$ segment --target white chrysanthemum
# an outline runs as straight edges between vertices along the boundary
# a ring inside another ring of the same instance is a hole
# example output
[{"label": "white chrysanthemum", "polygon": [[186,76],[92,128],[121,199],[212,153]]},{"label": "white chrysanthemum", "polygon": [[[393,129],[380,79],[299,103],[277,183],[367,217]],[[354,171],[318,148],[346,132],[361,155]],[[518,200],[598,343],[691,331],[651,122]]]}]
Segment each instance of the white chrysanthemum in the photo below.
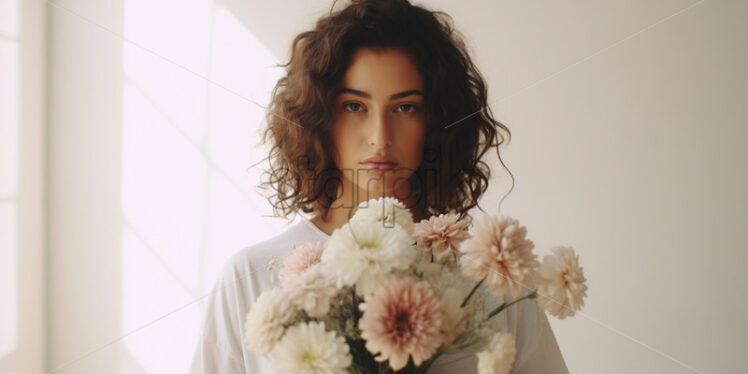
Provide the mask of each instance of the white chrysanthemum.
[{"label": "white chrysanthemum", "polygon": [[362,202],[358,205],[357,209],[350,221],[359,221],[378,222],[382,226],[386,228],[392,228],[396,224],[402,227],[408,234],[412,236],[414,232],[414,225],[412,213],[400,200],[392,197],[383,197],[376,199],[372,199]]},{"label": "white chrysanthemum", "polygon": [[545,255],[535,281],[538,287],[538,297],[536,301],[541,308],[560,319],[572,316],[583,306],[587,288],[583,268],[579,266],[578,255],[575,255],[572,247],[557,246],[551,249],[554,255]]},{"label": "white chrysanthemum", "polygon": [[288,300],[297,307],[306,311],[308,315],[314,318],[318,318],[327,314],[330,309],[331,301],[339,291],[333,278],[324,272],[320,264],[315,264],[298,274],[287,276],[283,284],[283,288]]},{"label": "white chrysanthemum", "polygon": [[515,341],[511,333],[505,332],[498,332],[492,338],[485,350],[477,353],[478,363],[478,374],[508,374],[514,364],[516,353]]},{"label": "white chrysanthemum", "polygon": [[249,351],[261,355],[263,355],[271,351],[276,343],[281,339],[285,331],[285,326],[293,320],[296,310],[292,307],[279,287],[262,293],[253,304],[247,314],[245,322],[245,345]]},{"label": "white chrysanthemum", "polygon": [[345,374],[352,361],[349,349],[344,338],[339,336],[333,331],[326,331],[324,323],[312,321],[308,323],[302,323],[289,327],[281,340],[276,346],[272,353],[274,364],[279,374],[287,373],[292,374],[302,373],[309,374]]},{"label": "white chrysanthemum", "polygon": [[370,293],[378,282],[392,271],[408,269],[415,257],[414,242],[401,226],[386,228],[381,225],[365,221],[350,221],[334,231],[327,244],[327,248],[322,256],[322,261],[325,271],[335,275],[338,287],[356,285],[356,294],[363,295]]}]

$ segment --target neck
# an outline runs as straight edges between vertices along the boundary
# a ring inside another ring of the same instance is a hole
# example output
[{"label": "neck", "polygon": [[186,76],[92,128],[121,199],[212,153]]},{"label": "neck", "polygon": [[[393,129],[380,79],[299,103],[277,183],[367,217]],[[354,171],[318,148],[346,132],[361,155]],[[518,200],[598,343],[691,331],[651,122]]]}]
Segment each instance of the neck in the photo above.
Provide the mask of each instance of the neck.
[{"label": "neck", "polygon": [[[361,202],[370,199],[375,199],[382,196],[381,191],[369,191],[368,195],[365,189],[358,188],[358,201],[356,201],[353,192],[353,188],[343,188],[341,184],[338,194],[339,196],[332,204],[325,217],[318,211],[310,221],[330,236],[334,230],[343,226],[348,221],[348,217],[350,210]],[[411,206],[410,201],[403,202],[407,206]],[[341,187],[342,189],[342,195],[340,192]]]}]

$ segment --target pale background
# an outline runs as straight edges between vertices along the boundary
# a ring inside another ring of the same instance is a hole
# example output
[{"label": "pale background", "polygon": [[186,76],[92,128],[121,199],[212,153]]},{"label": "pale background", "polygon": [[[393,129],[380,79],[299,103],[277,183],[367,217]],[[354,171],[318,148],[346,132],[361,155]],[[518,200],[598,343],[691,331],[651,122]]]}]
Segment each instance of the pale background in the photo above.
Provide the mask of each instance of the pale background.
[{"label": "pale background", "polygon": [[[0,0],[0,373],[184,373],[188,367],[199,330],[205,298],[223,261],[236,250],[275,234],[283,221],[261,217],[271,209],[253,190],[262,165],[250,169],[266,152],[255,144],[269,90],[280,71],[269,66],[286,60],[291,39],[329,9],[330,1]],[[571,373],[742,373],[748,371],[746,353],[748,276],[740,269],[748,263],[745,234],[748,223],[747,175],[748,93],[748,1],[439,1],[425,1],[426,6],[447,11],[467,38],[474,60],[488,81],[493,114],[513,131],[513,140],[502,152],[518,183],[502,205],[502,212],[521,219],[541,256],[557,243],[574,246],[590,285],[584,309],[574,318],[550,321]],[[482,203],[492,213],[511,182],[492,156],[496,177]]]}]

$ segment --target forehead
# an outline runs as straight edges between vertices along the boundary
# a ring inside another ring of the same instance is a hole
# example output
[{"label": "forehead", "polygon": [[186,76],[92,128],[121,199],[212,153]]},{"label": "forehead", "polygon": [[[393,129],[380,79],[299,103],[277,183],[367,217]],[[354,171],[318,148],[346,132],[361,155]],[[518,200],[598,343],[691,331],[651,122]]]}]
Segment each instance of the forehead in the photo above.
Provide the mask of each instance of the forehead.
[{"label": "forehead", "polygon": [[378,51],[368,48],[361,48],[352,55],[350,62],[342,81],[344,87],[370,92],[375,96],[379,95],[388,95],[392,93],[413,89],[423,90],[423,79],[415,63],[405,51],[391,48]]}]

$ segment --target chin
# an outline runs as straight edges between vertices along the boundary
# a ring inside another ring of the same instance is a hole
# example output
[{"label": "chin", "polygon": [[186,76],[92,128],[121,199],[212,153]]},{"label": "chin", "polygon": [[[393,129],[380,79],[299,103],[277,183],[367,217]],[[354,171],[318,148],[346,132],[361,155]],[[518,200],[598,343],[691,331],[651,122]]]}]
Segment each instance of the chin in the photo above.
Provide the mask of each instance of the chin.
[{"label": "chin", "polygon": [[394,197],[394,193],[391,188],[382,190],[384,189],[378,187],[374,187],[373,184],[368,187],[368,190],[366,186],[359,186],[360,193],[359,191],[360,200],[365,201],[363,200],[374,199],[381,197]]}]

